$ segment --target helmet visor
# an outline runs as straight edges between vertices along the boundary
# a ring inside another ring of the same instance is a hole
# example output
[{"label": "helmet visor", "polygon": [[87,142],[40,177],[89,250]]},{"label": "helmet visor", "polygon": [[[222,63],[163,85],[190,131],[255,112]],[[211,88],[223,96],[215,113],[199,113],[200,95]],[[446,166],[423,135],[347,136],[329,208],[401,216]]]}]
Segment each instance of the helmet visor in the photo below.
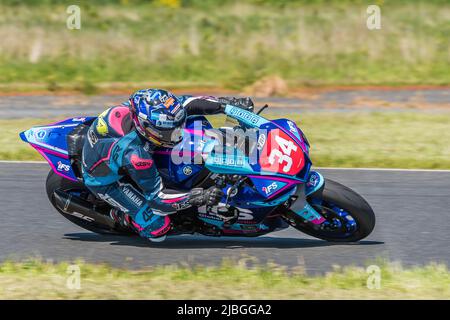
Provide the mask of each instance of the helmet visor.
[{"label": "helmet visor", "polygon": [[177,127],[172,129],[166,129],[156,128],[147,122],[148,123],[144,123],[144,126],[146,134],[147,135],[157,141],[161,146],[168,147],[172,147],[182,141],[185,126],[184,122]]}]

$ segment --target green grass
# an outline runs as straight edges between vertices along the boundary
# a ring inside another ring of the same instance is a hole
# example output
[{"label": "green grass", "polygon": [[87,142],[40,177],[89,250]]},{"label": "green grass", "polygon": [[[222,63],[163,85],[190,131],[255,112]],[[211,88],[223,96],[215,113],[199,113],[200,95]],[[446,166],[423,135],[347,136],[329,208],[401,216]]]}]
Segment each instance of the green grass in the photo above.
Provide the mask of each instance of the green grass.
[{"label": "green grass", "polygon": [[19,137],[19,133],[32,127],[33,126],[48,124],[52,122],[50,119],[34,119],[6,120],[2,119],[0,122],[0,160],[43,160],[43,158],[29,145],[23,142]]},{"label": "green grass", "polygon": [[[450,113],[444,113],[434,114],[426,113],[388,112],[390,113],[310,113],[288,116],[298,123],[305,133],[311,145],[311,154],[314,166],[349,167],[410,168],[450,169]],[[18,133],[35,125],[43,125],[53,121],[48,119],[0,120],[0,159],[13,160],[42,160],[41,156],[28,145],[20,140]],[[223,121],[217,117],[212,121],[215,126],[222,125]],[[272,119],[281,116],[267,115]]]},{"label": "green grass", "polygon": [[382,30],[370,31],[366,28],[366,8],[370,1],[247,1],[179,1],[175,0],[147,1],[126,0],[109,3],[102,1],[76,1],[81,7],[82,30],[66,30],[66,6],[57,1],[31,1],[25,6],[22,1],[9,0],[0,5],[0,90],[45,88],[49,90],[73,89],[91,93],[98,88],[116,85],[128,87],[137,82],[152,85],[163,83],[182,86],[211,86],[241,88],[265,76],[278,75],[288,80],[291,86],[305,85],[380,84],[400,85],[405,84],[450,84],[448,41],[450,30],[450,5],[444,1],[375,1],[382,7]]},{"label": "green grass", "polygon": [[450,273],[445,265],[432,264],[423,267],[403,268],[397,264],[380,263],[380,289],[367,289],[368,275],[365,268],[357,267],[336,268],[331,272],[321,276],[307,276],[301,267],[286,272],[284,267],[272,264],[251,267],[226,261],[219,266],[212,267],[198,266],[177,266],[173,265],[154,267],[136,271],[113,268],[106,265],[95,265],[78,262],[80,278],[80,290],[68,289],[67,282],[74,284],[69,280],[68,263],[52,264],[34,260],[24,262],[6,262],[0,265],[0,299],[450,299]]},{"label": "green grass", "polygon": [[299,125],[304,131],[310,141],[312,161],[317,166],[354,167],[407,168],[450,169],[450,114],[404,113],[381,113],[363,114],[310,114],[303,116],[293,116],[294,120],[300,120]]}]

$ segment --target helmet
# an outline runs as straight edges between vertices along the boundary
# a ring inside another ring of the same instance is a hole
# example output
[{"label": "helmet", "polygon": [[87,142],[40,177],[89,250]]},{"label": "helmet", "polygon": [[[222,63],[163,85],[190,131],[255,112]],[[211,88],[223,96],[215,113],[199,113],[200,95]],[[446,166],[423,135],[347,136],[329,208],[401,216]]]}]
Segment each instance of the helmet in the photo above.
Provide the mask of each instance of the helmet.
[{"label": "helmet", "polygon": [[156,89],[144,89],[136,92],[130,96],[129,100],[133,121],[138,132],[149,141],[158,146],[171,147],[180,142],[182,139],[186,118],[186,112],[178,98],[168,91]]}]

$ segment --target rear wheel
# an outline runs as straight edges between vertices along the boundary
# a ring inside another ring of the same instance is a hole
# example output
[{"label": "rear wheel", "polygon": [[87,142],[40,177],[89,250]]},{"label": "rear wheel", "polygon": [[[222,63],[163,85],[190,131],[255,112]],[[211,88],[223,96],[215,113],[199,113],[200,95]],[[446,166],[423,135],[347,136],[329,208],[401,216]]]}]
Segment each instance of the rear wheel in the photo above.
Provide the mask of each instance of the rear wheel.
[{"label": "rear wheel", "polygon": [[54,196],[54,191],[59,189],[59,190],[63,191],[82,195],[83,194],[89,194],[89,192],[83,184],[78,182],[71,181],[60,176],[51,170],[47,176],[46,185],[46,189],[48,197],[53,206],[60,214],[73,223],[80,227],[95,233],[102,234],[115,235],[132,234],[131,232],[126,232],[122,230],[111,229],[107,226],[98,223],[94,221],[90,222],[78,217],[66,213],[61,210],[56,206]]},{"label": "rear wheel", "polygon": [[284,216],[288,223],[300,231],[317,238],[335,242],[351,242],[358,241],[368,236],[372,231],[375,225],[375,216],[371,207],[359,194],[347,187],[334,181],[326,179],[325,186],[322,193],[316,194],[308,199],[309,204],[326,219],[319,226],[304,220],[293,212],[289,210]]}]

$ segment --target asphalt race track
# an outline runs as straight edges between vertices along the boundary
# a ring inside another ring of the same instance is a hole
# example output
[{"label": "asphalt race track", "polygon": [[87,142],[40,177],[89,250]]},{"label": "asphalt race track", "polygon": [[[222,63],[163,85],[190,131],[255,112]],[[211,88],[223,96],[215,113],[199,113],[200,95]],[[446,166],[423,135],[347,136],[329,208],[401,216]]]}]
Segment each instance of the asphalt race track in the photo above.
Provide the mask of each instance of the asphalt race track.
[{"label": "asphalt race track", "polygon": [[322,169],[318,170],[327,177],[345,184],[362,194],[374,209],[377,219],[375,230],[370,236],[359,243],[351,244],[330,243],[307,236],[292,228],[257,238],[212,238],[201,236],[181,236],[169,238],[163,243],[152,243],[136,237],[107,236],[97,235],[79,228],[58,214],[49,203],[43,186],[50,166],[42,163],[0,163],[0,260],[39,257],[53,261],[83,259],[90,262],[106,262],[116,266],[135,268],[152,265],[189,263],[218,264],[225,257],[238,258],[248,256],[256,257],[261,262],[271,261],[291,267],[301,264],[312,274],[329,270],[335,265],[362,265],[378,257],[399,261],[404,265],[419,265],[434,261],[449,265],[450,255],[450,172],[355,170]]}]

